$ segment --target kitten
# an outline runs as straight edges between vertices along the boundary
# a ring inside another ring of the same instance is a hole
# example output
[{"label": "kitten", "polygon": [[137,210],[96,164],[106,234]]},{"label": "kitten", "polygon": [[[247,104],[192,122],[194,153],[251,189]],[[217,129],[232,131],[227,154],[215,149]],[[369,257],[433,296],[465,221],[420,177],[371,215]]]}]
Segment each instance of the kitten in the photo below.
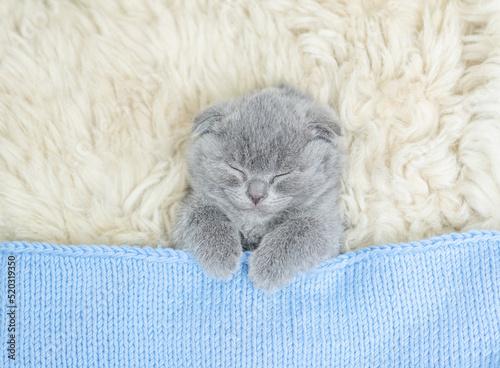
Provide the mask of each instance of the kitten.
[{"label": "kitten", "polygon": [[244,250],[254,250],[249,259],[249,277],[257,288],[270,291],[287,286],[298,273],[312,269],[323,261],[340,253],[343,228],[338,206],[339,182],[345,155],[339,138],[340,129],[333,111],[315,102],[310,96],[286,85],[251,92],[236,98],[213,105],[195,117],[193,129],[194,135],[188,154],[190,189],[180,209],[173,234],[175,247],[192,252],[204,270],[216,278],[227,279],[238,269],[240,256]]}]

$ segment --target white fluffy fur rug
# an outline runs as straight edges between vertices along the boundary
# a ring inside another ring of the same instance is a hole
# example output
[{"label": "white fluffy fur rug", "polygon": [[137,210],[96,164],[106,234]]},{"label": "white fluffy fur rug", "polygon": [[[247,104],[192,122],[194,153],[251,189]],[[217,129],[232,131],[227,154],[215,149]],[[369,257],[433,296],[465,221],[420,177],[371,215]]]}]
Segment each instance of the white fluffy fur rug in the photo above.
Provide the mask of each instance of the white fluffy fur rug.
[{"label": "white fluffy fur rug", "polygon": [[480,228],[500,230],[500,1],[303,0],[299,1],[275,0],[104,0],[5,0],[0,2],[0,240],[23,240],[78,244],[90,243],[155,245],[167,243],[173,217],[186,185],[184,154],[193,115],[213,102],[256,88],[284,81],[304,89],[339,112],[350,157],[343,184],[342,208],[346,223],[347,250],[389,242],[414,240],[448,232]]}]

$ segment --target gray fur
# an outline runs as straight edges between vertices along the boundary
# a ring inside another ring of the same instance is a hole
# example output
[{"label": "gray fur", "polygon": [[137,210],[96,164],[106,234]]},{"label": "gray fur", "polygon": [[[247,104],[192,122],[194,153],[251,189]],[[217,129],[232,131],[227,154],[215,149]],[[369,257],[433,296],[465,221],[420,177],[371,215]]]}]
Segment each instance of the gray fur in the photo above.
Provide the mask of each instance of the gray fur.
[{"label": "gray fur", "polygon": [[249,277],[257,287],[269,291],[286,286],[299,273],[312,269],[323,261],[340,254],[343,229],[338,207],[339,183],[345,155],[339,140],[340,128],[333,112],[328,108],[317,103],[308,95],[286,85],[251,92],[231,100],[213,105],[195,117],[193,129],[194,135],[188,154],[190,189],[180,209],[173,235],[175,247],[191,251],[205,271],[217,278],[228,279],[238,268],[242,250],[254,250],[250,257]]}]

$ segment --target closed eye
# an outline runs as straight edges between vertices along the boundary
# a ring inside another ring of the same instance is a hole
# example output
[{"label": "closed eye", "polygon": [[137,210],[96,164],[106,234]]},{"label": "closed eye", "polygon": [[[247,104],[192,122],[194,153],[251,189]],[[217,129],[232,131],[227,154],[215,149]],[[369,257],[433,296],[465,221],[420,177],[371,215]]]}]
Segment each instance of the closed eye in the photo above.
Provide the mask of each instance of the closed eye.
[{"label": "closed eye", "polygon": [[291,173],[292,172],[288,172],[286,173],[280,174],[275,176],[271,179],[270,184],[273,184],[275,180],[276,179],[280,177],[286,176],[287,175]]},{"label": "closed eye", "polygon": [[235,167],[231,165],[227,165],[231,168],[236,171],[237,171],[242,174],[245,179],[246,179],[246,174],[242,170]]}]

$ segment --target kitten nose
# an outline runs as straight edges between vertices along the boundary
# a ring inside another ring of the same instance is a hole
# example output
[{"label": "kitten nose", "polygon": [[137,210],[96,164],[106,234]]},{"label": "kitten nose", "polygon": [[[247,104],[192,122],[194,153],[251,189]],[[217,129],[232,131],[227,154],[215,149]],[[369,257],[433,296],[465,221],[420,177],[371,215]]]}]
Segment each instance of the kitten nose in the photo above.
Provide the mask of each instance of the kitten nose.
[{"label": "kitten nose", "polygon": [[262,201],[267,195],[249,195],[250,199],[252,200],[255,205],[256,205]]},{"label": "kitten nose", "polygon": [[267,185],[264,181],[252,181],[250,182],[246,193],[247,195],[253,202],[256,205],[266,198],[268,193],[267,192]]}]

